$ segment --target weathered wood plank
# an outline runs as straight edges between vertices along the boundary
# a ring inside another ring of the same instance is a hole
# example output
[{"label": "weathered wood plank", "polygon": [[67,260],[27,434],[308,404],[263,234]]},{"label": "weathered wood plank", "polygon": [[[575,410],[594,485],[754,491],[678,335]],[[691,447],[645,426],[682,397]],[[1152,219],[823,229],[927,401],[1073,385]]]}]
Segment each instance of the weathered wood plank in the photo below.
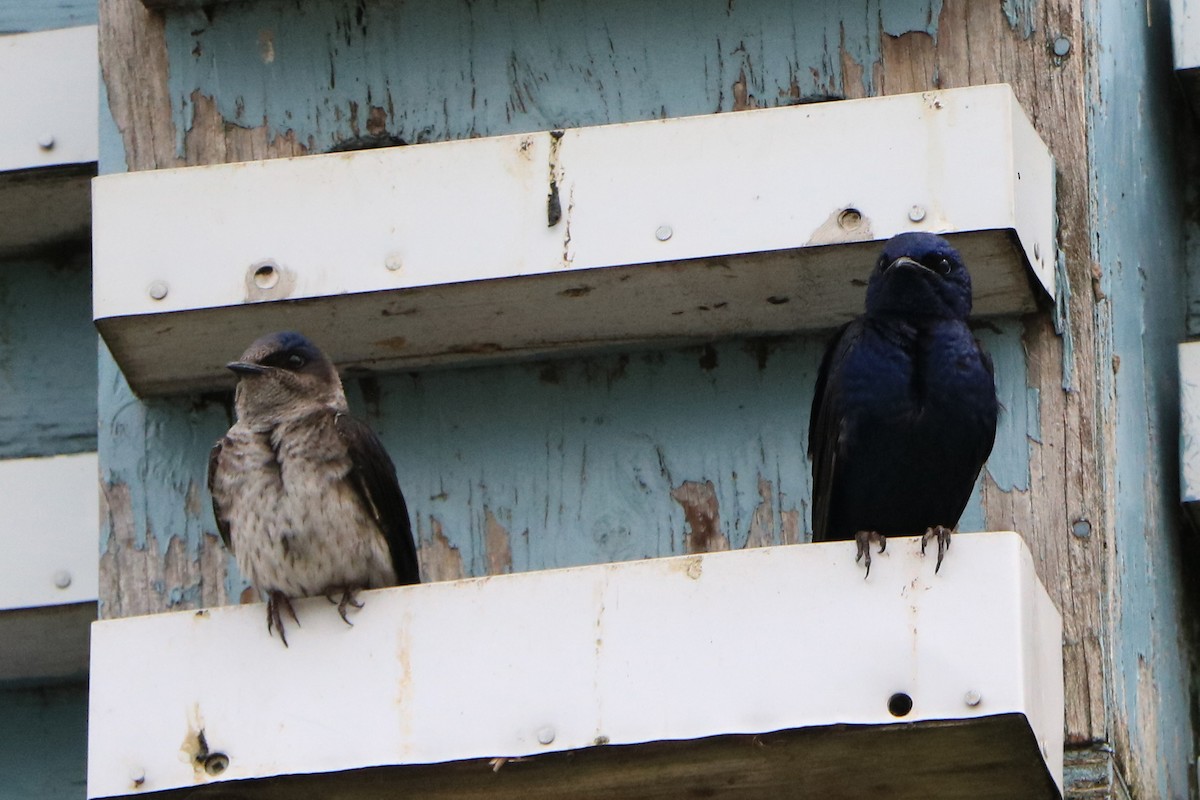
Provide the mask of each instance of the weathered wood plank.
[{"label": "weathered wood plank", "polygon": [[[1014,433],[1028,444],[1028,490],[988,482],[982,493],[987,526],[1025,531],[1067,625],[1068,739],[1081,742],[1105,739],[1102,554],[1112,541],[1111,459],[1099,370],[1109,368],[1099,352],[1088,223],[1085,58],[1054,59],[1045,41],[1049,31],[1083,43],[1081,4],[1063,0],[1016,7],[1012,22],[998,4],[948,0],[942,4],[900,3],[872,19],[853,3],[784,8],[767,3],[662,6],[640,26],[625,25],[622,8],[572,5],[552,11],[521,4],[522,25],[501,22],[485,8],[367,5],[359,21],[347,3],[312,2],[300,20],[290,5],[271,2],[217,7],[212,16],[148,13],[137,0],[102,0],[102,59],[112,108],[131,170],[294,154],[369,133],[438,139],[787,103],[821,93],[852,96],[1009,81],[1056,157],[1065,282],[1070,288],[1060,337],[1045,310],[1025,326],[1026,373],[1015,378],[1037,398],[1037,429]],[[532,433],[532,448],[552,456],[560,446],[588,451],[587,466],[543,456],[539,468],[578,470],[555,478],[560,490],[514,475],[522,448],[476,466],[473,485],[442,451],[436,436],[416,434],[420,452],[397,458],[426,499],[442,497],[444,472],[459,476],[449,499],[421,500],[416,509],[427,571],[435,575],[479,574],[504,562],[487,559],[482,497],[498,520],[510,512],[513,569],[683,551],[688,537],[680,487],[713,485],[729,546],[743,546],[759,500],[756,471],[772,483],[781,535],[798,535],[808,491],[801,427],[820,344],[813,341],[791,368],[806,378],[793,385],[771,372],[752,381],[774,410],[744,431],[747,442],[783,441],[762,459],[743,457],[749,445],[710,436],[725,427],[739,393],[713,400],[735,384],[720,378],[738,346],[721,349],[722,369],[713,371],[684,354],[660,354],[664,367],[647,366],[618,405],[593,409],[579,399],[583,384],[573,381],[569,401],[508,383],[527,368],[486,373],[489,393],[512,391],[508,417],[483,408],[464,409],[466,418],[418,404],[403,408],[418,427],[461,426],[493,433],[531,406],[564,419],[591,414],[621,428],[556,433],[551,425]],[[139,441],[117,445],[109,482],[152,479],[146,495],[116,509],[110,528],[131,544],[105,569],[119,574],[122,592],[103,613],[116,615],[164,607],[172,586],[159,593],[136,587],[165,581],[169,538],[185,537],[187,553],[207,552],[207,517],[170,512],[194,493],[200,470],[189,462],[160,463],[160,451],[194,446],[221,427],[213,407],[192,425],[188,403],[140,406]],[[386,419],[443,377],[384,378]],[[628,542],[629,520],[669,509],[656,542]],[[598,462],[597,450],[614,436],[643,441],[650,458],[611,455]],[[580,529],[572,546],[539,539],[546,519],[563,517]],[[110,418],[133,402],[119,384],[103,403]],[[639,491],[623,485],[632,460],[634,475],[665,474]],[[236,597],[243,587],[234,579],[214,578],[223,588],[210,597]],[[662,410],[646,418],[629,411],[648,397]],[[268,32],[260,42],[234,36],[242,27]],[[430,53],[438,52],[424,67],[401,53]],[[398,454],[414,440],[387,433]],[[1083,519],[1091,526],[1088,538],[1070,534]],[[599,358],[587,368],[609,369],[614,362]],[[706,457],[724,447],[742,456]],[[668,400],[657,394],[666,384],[677,390]],[[518,510],[540,506],[542,520]],[[622,485],[616,496],[599,489]]]},{"label": "weathered wood plank", "polygon": [[770,800],[787,799],[858,800],[865,797],[885,797],[900,800],[1012,800],[1053,800],[1060,797],[1021,714],[980,718],[966,725],[959,722],[930,722],[890,726],[840,726],[784,731],[754,736],[725,736],[686,742],[657,742],[640,745],[600,747],[523,759],[457,762],[453,764],[380,768],[209,785],[171,791],[145,793],[131,789],[137,796],[162,800],[177,798],[236,798],[267,800],[311,796],[335,800],[356,800],[400,794],[436,800],[522,800],[558,797],[615,799],[701,797],[723,800]]}]

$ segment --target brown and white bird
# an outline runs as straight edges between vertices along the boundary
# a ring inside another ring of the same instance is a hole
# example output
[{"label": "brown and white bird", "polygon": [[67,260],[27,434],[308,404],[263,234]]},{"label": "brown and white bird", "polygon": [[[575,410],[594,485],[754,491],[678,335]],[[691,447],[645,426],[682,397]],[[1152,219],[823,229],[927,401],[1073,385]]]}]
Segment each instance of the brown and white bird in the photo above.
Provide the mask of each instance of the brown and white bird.
[{"label": "brown and white bird", "polygon": [[287,646],[281,611],[298,623],[290,598],[324,595],[333,602],[348,625],[347,606],[362,607],[355,599],[357,590],[419,583],[418,563],[407,508],[396,478],[394,465],[373,430],[349,414],[343,387],[333,363],[310,341],[298,332],[279,332],[260,337],[228,368],[238,375],[235,399],[236,422],[214,446],[209,459],[208,483],[220,536],[235,556],[240,573],[267,598],[267,630],[276,629]]}]

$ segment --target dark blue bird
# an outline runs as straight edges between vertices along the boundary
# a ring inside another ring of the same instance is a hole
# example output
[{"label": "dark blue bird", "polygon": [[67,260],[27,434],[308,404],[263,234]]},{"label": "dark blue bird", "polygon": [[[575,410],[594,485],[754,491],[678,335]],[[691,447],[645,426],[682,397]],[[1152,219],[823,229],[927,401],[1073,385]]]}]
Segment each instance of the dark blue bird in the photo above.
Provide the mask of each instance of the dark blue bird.
[{"label": "dark blue bird", "polygon": [[855,540],[869,575],[872,540],[883,550],[890,535],[923,535],[922,550],[931,538],[938,542],[937,570],[995,438],[998,410],[992,363],[967,326],[972,303],[971,279],[958,253],[942,238],[925,232],[902,233],[887,242],[869,280],[864,314],[842,327],[826,351],[820,368],[810,417],[809,454],[814,464],[813,541]]}]

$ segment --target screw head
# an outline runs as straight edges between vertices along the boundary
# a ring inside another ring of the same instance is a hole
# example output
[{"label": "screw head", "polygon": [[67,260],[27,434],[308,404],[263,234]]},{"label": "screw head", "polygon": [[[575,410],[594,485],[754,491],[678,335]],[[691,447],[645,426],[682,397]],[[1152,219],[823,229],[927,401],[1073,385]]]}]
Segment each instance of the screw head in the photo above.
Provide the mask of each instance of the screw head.
[{"label": "screw head", "polygon": [[66,589],[72,584],[72,575],[67,569],[60,569],[54,573],[53,579],[56,587],[60,589]]},{"label": "screw head", "polygon": [[538,742],[543,745],[549,745],[556,739],[556,730],[551,726],[543,726],[537,730],[536,735]]},{"label": "screw head", "polygon": [[402,267],[402,261],[399,255],[395,254],[387,256],[385,260],[385,266],[388,271],[399,271]]},{"label": "screw head", "polygon": [[168,286],[164,281],[156,280],[149,284],[147,291],[150,297],[155,300],[162,300],[168,295]]},{"label": "screw head", "polygon": [[978,706],[981,702],[982,698],[979,691],[973,689],[965,693],[964,701],[967,706],[974,707]]},{"label": "screw head", "polygon": [[1062,36],[1058,36],[1053,43],[1053,51],[1056,56],[1061,58],[1066,56],[1070,53],[1071,45],[1070,40]]},{"label": "screw head", "polygon": [[671,226],[667,225],[661,225],[656,230],[655,235],[657,240],[665,242],[671,238],[673,234],[673,230]]},{"label": "screw head", "polygon": [[55,137],[51,134],[47,133],[38,138],[38,146],[43,150],[49,150],[53,149],[56,143]]},{"label": "screw head", "polygon": [[204,768],[207,774],[211,776],[217,776],[223,773],[229,765],[229,757],[223,753],[218,752],[209,754],[204,760]]},{"label": "screw head", "polygon": [[138,767],[130,769],[129,777],[132,783],[135,788],[141,787],[145,782],[146,778],[145,769]]},{"label": "screw head", "polygon": [[926,210],[920,205],[914,204],[910,209],[908,213],[909,219],[913,222],[921,222],[926,216]]}]

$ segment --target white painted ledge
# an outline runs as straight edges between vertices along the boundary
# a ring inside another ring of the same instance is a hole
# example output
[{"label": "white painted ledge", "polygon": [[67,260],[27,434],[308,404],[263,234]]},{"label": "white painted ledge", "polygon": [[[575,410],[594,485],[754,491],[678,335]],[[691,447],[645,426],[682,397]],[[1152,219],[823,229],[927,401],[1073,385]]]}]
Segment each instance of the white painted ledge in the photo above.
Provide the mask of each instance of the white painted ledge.
[{"label": "white painted ledge", "polygon": [[83,239],[90,224],[90,178],[95,174],[98,150],[99,79],[96,25],[41,32],[0,36],[0,220],[0,255],[24,251],[70,238]]},{"label": "white painted ledge", "polygon": [[1179,344],[1178,349],[1180,388],[1180,485],[1181,499],[1186,508],[1200,522],[1200,341]]},{"label": "white painted ledge", "polygon": [[[819,789],[888,786],[888,797],[1057,797],[1061,790],[1063,710],[1061,619],[1035,575],[1031,557],[1019,534],[959,534],[939,575],[914,538],[892,540],[865,581],[851,543],[786,546],[509,575],[367,592],[350,628],[322,597],[297,603],[302,627],[292,626],[289,649],[267,634],[262,604],[98,622],[93,626],[88,775],[89,798],[157,793],[180,797],[201,785],[234,781],[237,797],[308,796],[333,780],[340,797],[372,796],[366,787],[385,779],[397,793],[431,787],[428,798],[482,782],[497,797],[559,797],[594,759],[609,756],[625,764],[653,754],[651,772],[601,770],[613,797],[642,796],[621,781],[692,781],[688,760],[715,763],[765,784],[743,797],[779,797],[767,775]],[[888,712],[888,700],[897,692],[912,697],[911,713],[899,718]],[[533,757],[493,773],[488,758]],[[704,796],[727,797],[724,774]],[[950,737],[936,746],[913,746],[929,734]],[[979,758],[967,769],[955,755],[965,750]],[[804,752],[789,749],[789,737],[804,737]]]},{"label": "white painted ledge", "polygon": [[1200,2],[1196,0],[1171,0],[1170,5],[1174,56],[1176,69],[1182,71],[1200,70]]},{"label": "white painted ledge", "polygon": [[1186,94],[1195,111],[1200,112],[1200,0],[1171,0],[1171,18],[1175,66]]},{"label": "white painted ledge", "polygon": [[834,327],[862,311],[863,287],[883,239],[910,228],[946,233],[963,252],[975,280],[975,310],[982,315],[1026,312],[1054,288],[1054,170],[1051,157],[1005,84],[926,93],[255,162],[102,176],[94,182],[94,315],[100,331],[135,391],[144,394],[174,393],[231,385],[223,365],[265,330],[296,327],[310,335],[342,368],[387,370],[501,358],[537,357],[563,351]]},{"label": "white painted ledge", "polygon": [[99,491],[97,454],[86,453],[51,457],[0,460],[0,581],[0,682],[78,676],[88,669],[88,625],[95,619],[98,584]]}]

